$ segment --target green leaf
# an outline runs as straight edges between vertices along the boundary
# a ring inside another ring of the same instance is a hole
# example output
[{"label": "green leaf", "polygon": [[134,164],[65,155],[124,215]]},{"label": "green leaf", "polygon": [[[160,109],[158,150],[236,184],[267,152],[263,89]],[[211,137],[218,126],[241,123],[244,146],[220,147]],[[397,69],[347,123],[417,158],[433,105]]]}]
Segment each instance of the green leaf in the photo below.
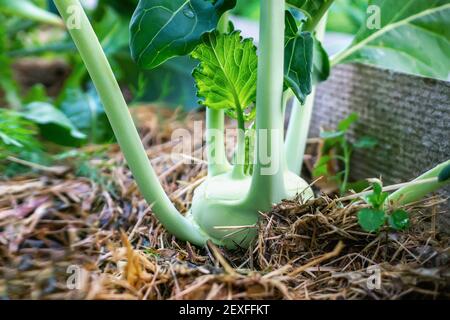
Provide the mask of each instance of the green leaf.
[{"label": "green leaf", "polygon": [[329,0],[287,0],[286,2],[290,5],[291,5],[301,10],[310,17],[314,17],[321,10],[322,6],[328,2],[333,2]]},{"label": "green leaf", "polygon": [[313,177],[328,176],[329,176],[328,168],[328,164],[332,159],[330,156],[326,155],[322,156],[321,156],[314,168],[312,173]]},{"label": "green leaf", "polygon": [[291,5],[301,10],[308,18],[303,30],[312,31],[324,14],[335,0],[287,0],[287,4]]},{"label": "green leaf", "polygon": [[[399,1],[371,0],[366,21],[355,37],[351,46],[336,56],[332,61],[332,65],[342,62],[358,62],[375,65],[403,72],[447,80],[450,75],[450,28],[450,0],[435,0],[425,1],[421,0]],[[375,25],[379,16],[379,28]]]},{"label": "green leaf", "polygon": [[377,144],[378,143],[377,139],[372,137],[367,136],[363,136],[352,145],[356,148],[363,149],[367,149],[374,148]]},{"label": "green leaf", "polygon": [[313,53],[313,73],[312,75],[314,84],[327,80],[329,76],[330,72],[330,64],[329,57],[327,53],[323,47],[320,41],[317,40],[316,37],[313,37],[314,42]]},{"label": "green leaf", "polygon": [[80,132],[86,135],[90,143],[102,143],[112,141],[114,137],[112,129],[100,100],[94,88],[90,88],[86,93],[76,89],[68,89],[69,91],[65,99],[61,105],[61,110]]},{"label": "green leaf", "polygon": [[200,61],[199,65],[193,70],[193,76],[196,82],[197,90],[197,95],[201,99],[200,103],[212,109],[222,109],[233,112],[242,112],[256,102],[256,95],[257,61],[256,48],[253,44],[251,39],[242,39],[240,32],[235,31],[228,35],[219,33],[215,32],[205,34],[202,38],[202,43],[194,49],[190,56]]},{"label": "green leaf", "polygon": [[79,146],[86,137],[86,136],[76,128],[72,122],[68,119],[64,113],[57,109],[52,104],[41,102],[34,102],[25,107],[24,117],[29,120],[35,123],[39,126],[42,136],[48,140],[61,145],[70,146]]},{"label": "green leaf", "polygon": [[339,130],[344,132],[348,131],[348,130],[352,124],[354,124],[357,120],[358,122],[359,117],[357,113],[353,112],[347,117],[339,122],[337,127],[338,129]]},{"label": "green leaf", "polygon": [[375,183],[371,186],[373,186],[373,192],[366,197],[366,202],[370,204],[376,209],[380,208],[383,205],[389,194],[387,192],[383,192],[381,184],[377,183]]},{"label": "green leaf", "polygon": [[286,29],[285,33],[284,74],[284,80],[285,86],[291,89],[301,103],[305,101],[307,95],[311,94],[312,86],[313,54],[314,41],[311,33],[307,32],[298,33],[299,29],[294,18],[290,12],[286,11],[285,19]]},{"label": "green leaf", "polygon": [[150,68],[154,68],[171,58],[177,56],[187,55],[201,42],[201,36],[205,33],[215,29],[220,18],[224,12],[233,8],[236,4],[236,0],[218,0],[214,1],[196,0],[140,0],[131,20],[130,26],[131,38],[130,42],[132,57],[141,67]]},{"label": "green leaf", "polygon": [[404,230],[408,228],[410,224],[409,216],[407,212],[399,209],[400,210],[396,210],[393,212],[391,214],[388,218],[389,224],[393,229],[398,230]]},{"label": "green leaf", "polygon": [[345,33],[353,35],[357,33],[363,23],[365,23],[366,10],[367,6],[367,0],[340,0],[335,2],[335,3],[331,8],[329,12],[327,26],[327,30],[334,32]]},{"label": "green leaf", "polygon": [[5,149],[26,148],[32,148],[33,146],[34,139],[31,139],[31,136],[35,135],[37,129],[32,122],[26,120],[23,116],[18,113],[8,109],[0,109],[0,158],[7,154]]},{"label": "green leaf", "polygon": [[384,224],[386,219],[384,211],[380,210],[373,209],[367,208],[363,208],[365,209],[361,209],[358,213],[358,222],[359,224],[365,231],[370,232],[374,232],[379,230]]}]

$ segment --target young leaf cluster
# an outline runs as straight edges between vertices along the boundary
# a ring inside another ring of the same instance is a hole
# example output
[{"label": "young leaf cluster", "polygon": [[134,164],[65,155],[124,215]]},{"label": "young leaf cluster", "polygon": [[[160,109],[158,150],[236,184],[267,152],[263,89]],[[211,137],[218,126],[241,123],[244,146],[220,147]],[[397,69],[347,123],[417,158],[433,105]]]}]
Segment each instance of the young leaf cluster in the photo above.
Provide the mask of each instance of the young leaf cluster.
[{"label": "young leaf cluster", "polygon": [[382,191],[382,186],[378,183],[373,183],[373,192],[366,197],[366,202],[371,205],[371,208],[367,208],[361,209],[358,213],[358,223],[366,232],[378,232],[384,225],[388,224],[391,229],[398,230],[404,230],[408,228],[410,224],[409,215],[405,210],[397,209],[388,214],[384,208],[385,201],[387,200],[389,194]]}]

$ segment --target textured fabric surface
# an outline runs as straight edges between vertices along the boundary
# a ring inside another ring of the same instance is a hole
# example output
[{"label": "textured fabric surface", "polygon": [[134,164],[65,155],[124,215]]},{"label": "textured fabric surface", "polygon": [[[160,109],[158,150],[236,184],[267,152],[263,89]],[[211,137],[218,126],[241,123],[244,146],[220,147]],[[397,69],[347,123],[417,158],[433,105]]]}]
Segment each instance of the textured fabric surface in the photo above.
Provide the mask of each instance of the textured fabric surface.
[{"label": "textured fabric surface", "polygon": [[[450,158],[450,83],[426,78],[417,77],[357,64],[341,65],[333,69],[331,77],[318,87],[310,132],[311,137],[317,137],[321,128],[335,129],[339,121],[353,112],[357,112],[360,118],[350,131],[349,136],[351,141],[365,135],[376,138],[379,142],[377,147],[372,150],[356,150],[352,159],[351,170],[353,178],[382,177],[385,184],[399,183],[410,180],[439,163]],[[450,200],[443,208],[445,218],[443,222],[445,229],[450,230]],[[446,197],[450,197],[450,186],[439,193]]]}]

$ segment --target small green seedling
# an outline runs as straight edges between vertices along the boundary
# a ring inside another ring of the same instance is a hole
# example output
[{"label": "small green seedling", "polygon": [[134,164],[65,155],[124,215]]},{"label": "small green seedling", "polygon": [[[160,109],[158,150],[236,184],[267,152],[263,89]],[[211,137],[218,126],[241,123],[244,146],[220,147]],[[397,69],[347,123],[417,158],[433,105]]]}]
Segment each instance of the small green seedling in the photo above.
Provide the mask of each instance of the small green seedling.
[{"label": "small green seedling", "polygon": [[397,230],[404,230],[409,227],[409,216],[406,211],[399,209],[395,210],[389,214],[387,212],[384,208],[386,200],[388,199],[389,193],[382,191],[382,186],[378,183],[373,183],[373,192],[365,198],[366,202],[371,205],[371,208],[367,208],[361,209],[358,213],[358,222],[363,229],[368,232],[378,232],[387,222],[391,228]]},{"label": "small green seedling", "polygon": [[[339,191],[341,195],[348,191],[350,170],[350,161],[352,153],[354,149],[370,149],[375,147],[377,143],[376,139],[366,136],[362,137],[354,143],[349,142],[346,135],[349,129],[359,118],[356,113],[351,113],[348,117],[340,121],[335,131],[322,131],[320,135],[324,142],[321,152],[321,155],[316,164],[313,171],[313,177],[317,177],[324,176],[331,180],[336,182],[339,186]],[[331,163],[336,160],[343,164],[342,165],[343,169],[335,174],[330,172],[329,168]]]}]

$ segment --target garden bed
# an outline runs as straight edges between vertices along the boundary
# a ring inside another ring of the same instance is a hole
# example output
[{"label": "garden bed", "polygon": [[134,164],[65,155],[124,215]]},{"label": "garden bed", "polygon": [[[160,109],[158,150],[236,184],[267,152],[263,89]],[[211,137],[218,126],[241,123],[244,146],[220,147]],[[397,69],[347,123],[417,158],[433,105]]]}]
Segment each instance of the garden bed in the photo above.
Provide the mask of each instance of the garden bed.
[{"label": "garden bed", "polygon": [[[175,240],[158,222],[141,196],[117,146],[112,144],[101,158],[91,146],[80,151],[90,156],[82,165],[68,161],[61,167],[35,167],[35,174],[0,182],[0,294],[3,298],[80,299],[358,299],[449,298],[450,287],[449,260],[449,237],[438,230],[436,221],[441,213],[437,205],[443,201],[436,197],[411,205],[408,210],[411,214],[411,228],[401,233],[383,231],[377,235],[364,233],[357,223],[355,214],[361,204],[338,205],[332,198],[322,197],[304,204],[299,200],[284,202],[274,207],[271,212],[263,213],[258,240],[249,250],[227,251],[212,245],[201,249]],[[167,193],[182,212],[190,206],[193,188],[206,176],[206,166],[203,161],[190,165],[173,162],[170,153],[172,146],[168,142],[174,128],[186,127],[192,130],[193,120],[202,114],[192,114],[180,122],[176,115],[147,108],[140,108],[133,111],[140,122],[140,131],[147,151]],[[82,276],[78,289],[70,286],[70,271],[79,268]],[[379,289],[369,289],[368,282],[373,274],[380,275]],[[203,152],[200,142],[198,152]]]}]

